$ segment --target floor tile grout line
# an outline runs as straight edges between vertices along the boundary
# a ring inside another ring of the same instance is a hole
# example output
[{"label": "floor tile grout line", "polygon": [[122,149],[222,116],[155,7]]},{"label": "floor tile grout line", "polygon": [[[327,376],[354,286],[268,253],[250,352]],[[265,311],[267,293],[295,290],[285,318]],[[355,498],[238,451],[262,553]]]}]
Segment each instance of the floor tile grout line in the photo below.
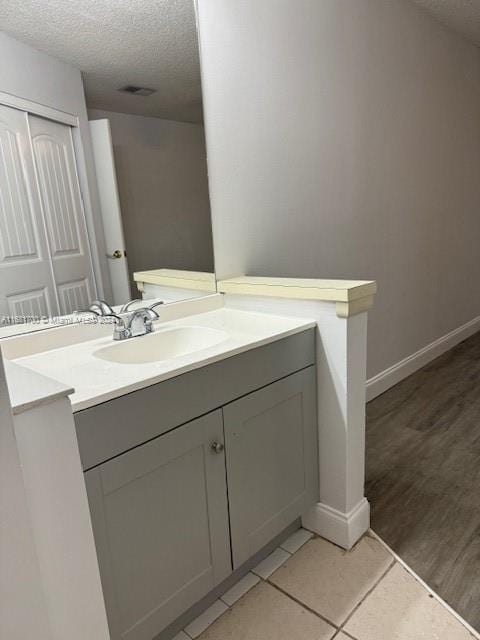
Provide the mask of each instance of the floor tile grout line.
[{"label": "floor tile grout line", "polygon": [[358,640],[348,632],[342,629],[339,629],[337,633],[332,640],[336,639],[335,638],[335,637],[339,637],[339,634],[343,634],[344,635],[351,640]]},{"label": "floor tile grout line", "polygon": [[284,595],[297,604],[334,628],[338,632],[341,628],[336,624],[304,603],[268,579],[263,582],[265,582],[277,590]]},{"label": "floor tile grout line", "polygon": [[[244,597],[249,591],[255,587],[262,578],[256,574],[250,569],[236,581],[224,592],[218,598],[224,602],[230,609],[235,605],[237,601]],[[224,599],[223,601],[224,596],[246,578],[251,574],[256,578],[258,578],[258,580],[255,584],[250,587],[239,597],[232,604],[228,604]]]},{"label": "floor tile grout line", "polygon": [[[239,598],[233,603],[231,605],[223,600],[223,595],[229,591],[228,588],[222,595],[218,596],[218,600],[219,600],[227,607],[227,611],[223,612],[220,617],[224,615],[228,610],[230,610],[252,590],[256,585],[255,585],[249,589]],[[272,553],[278,549],[280,549],[288,554],[289,558],[284,561],[281,566],[295,554],[301,547],[292,553],[284,549],[279,545]],[[251,568],[249,572],[258,577],[260,582],[264,582],[268,583],[268,577],[266,579],[259,575],[254,572],[255,566],[252,570]],[[195,640],[186,632],[185,628],[181,630],[187,635],[190,640]],[[245,576],[243,576],[236,581],[232,587],[239,583]],[[204,631],[206,631],[209,627],[213,625],[215,621],[208,625]],[[271,575],[277,570],[276,568]]]},{"label": "floor tile grout line", "polygon": [[378,542],[390,553],[397,563],[401,565],[413,578],[431,594],[436,601],[440,604],[463,625],[468,632],[477,640],[480,640],[480,633],[473,628],[467,621],[446,602],[403,560],[381,537],[370,528],[367,530],[366,534]]},{"label": "floor tile grout line", "polygon": [[[343,622],[339,625],[322,615],[270,580],[274,573],[297,553],[305,545],[303,545],[293,553],[284,550],[281,546],[277,547],[289,554],[289,558],[284,561],[281,565],[265,578],[256,574],[260,581],[269,585],[298,605],[332,627],[335,631],[332,640],[338,637],[340,633],[343,633],[352,640],[356,640],[350,633],[344,630],[344,627],[358,609],[371,594],[396,564],[397,556],[370,528],[361,538],[357,543],[364,537],[368,537],[371,532],[373,538],[379,540],[392,557],[392,562],[384,572],[362,598],[360,602],[355,606]],[[257,585],[255,585],[247,591],[231,605],[227,604],[220,595],[218,598],[222,603],[226,605],[227,609],[220,617],[230,610],[252,590]],[[183,629],[189,640],[194,639]],[[204,631],[214,623],[212,622]],[[399,562],[403,565],[405,563]]]},{"label": "floor tile grout line", "polygon": [[367,592],[360,601],[353,609],[343,622],[338,628],[343,631],[345,626],[355,613],[362,605],[366,600],[375,590],[396,564],[395,558],[393,556],[391,563],[376,582]]},{"label": "floor tile grout line", "polygon": [[[393,559],[388,567],[340,625],[336,624],[301,601],[270,580],[270,577],[281,567],[279,567],[268,576],[264,578],[256,574],[260,581],[269,585],[300,606],[336,630],[331,640],[335,640],[342,633],[352,640],[357,640],[344,627],[369,596],[373,593],[378,586],[397,563],[403,567],[409,574],[451,614],[459,621],[475,639],[480,640],[480,634],[474,629],[434,591],[385,543],[383,539],[371,529],[366,532],[365,537],[370,537],[380,543]],[[223,600],[221,595],[218,599],[227,606],[227,611],[230,610],[252,590],[248,589],[240,598],[230,605]],[[280,545],[279,547],[291,556],[280,566],[282,566],[300,550],[304,545],[292,553],[284,549]],[[183,631],[189,640],[194,640],[183,628]],[[210,624],[204,631],[211,626]]]},{"label": "floor tile grout line", "polygon": [[340,637],[340,634],[342,634],[346,636],[349,640],[359,640],[353,636],[348,632],[342,629],[338,629],[335,634],[332,638],[331,640],[335,640],[335,639]]},{"label": "floor tile grout line", "polygon": [[[337,636],[340,631],[348,633],[344,631],[344,627],[356,611],[376,588],[379,584],[396,564],[394,553],[390,553],[391,557],[391,562],[385,571],[380,576],[371,588],[367,592],[346,618],[340,625],[336,624],[301,601],[270,580],[270,575],[265,581],[293,601],[324,621],[337,630],[333,638]],[[365,533],[357,543],[357,544],[366,535]],[[354,637],[349,634],[347,635],[352,638]]]},{"label": "floor tile grout line", "polygon": [[[230,590],[228,589],[221,595],[218,598],[222,603],[226,605],[227,609],[227,611],[230,610],[252,590],[256,585],[255,585],[249,589],[237,600],[231,605],[224,601],[222,596]],[[301,547],[298,549],[293,553],[290,552],[284,549],[283,549],[280,544],[277,548],[272,551],[272,553],[278,549],[280,549],[288,554],[289,558],[284,561],[280,566],[284,566],[282,565],[289,560],[299,551]],[[258,577],[260,582],[265,582],[269,584],[268,580],[268,576],[267,579],[266,579],[259,575],[255,573],[254,572],[255,567],[249,571],[251,573],[257,577]],[[184,627],[182,630],[189,639],[190,640],[194,640],[187,632]],[[204,631],[206,631],[209,627],[213,625],[216,620],[210,624],[206,627]],[[232,587],[236,585],[245,576],[244,576],[238,580]],[[269,575],[273,575],[273,573],[278,569],[276,569]],[[222,613],[220,617],[224,615],[226,611]]]},{"label": "floor tile grout line", "polygon": [[[332,635],[332,640],[338,636],[341,631],[353,640],[357,640],[342,628],[349,621],[352,616],[365,600],[374,590],[392,568],[395,564],[395,558],[393,553],[391,553],[392,561],[386,570],[378,579],[362,598],[360,602],[355,606],[340,626],[323,615],[319,613],[270,580],[271,576],[300,550],[303,546],[296,550],[293,554],[287,551],[290,557],[268,576],[264,578],[256,574],[260,581],[266,583],[303,608],[330,626],[336,631],[333,637]],[[245,593],[233,604],[229,605],[222,600],[222,595],[218,598],[227,606],[227,610],[230,610],[252,590],[250,589]]]},{"label": "floor tile grout line", "polygon": [[[403,567],[414,579],[450,613],[459,621],[473,637],[480,640],[480,634],[474,629],[434,591],[385,543],[383,539],[370,528],[364,535],[373,539],[380,543],[384,549],[388,552],[392,559],[391,563],[375,583],[367,592],[340,625],[336,624],[323,615],[319,613],[285,590],[281,587],[270,580],[271,576],[281,567],[279,567],[268,576],[264,578],[256,574],[260,582],[266,583],[303,608],[333,628],[335,632],[331,639],[339,638],[341,633],[345,634],[351,640],[357,639],[344,629],[346,625],[356,612],[375,590],[397,563]],[[248,589],[243,595],[231,605],[222,600],[222,595],[218,598],[222,603],[226,605],[227,609],[224,613],[231,609],[252,590]],[[280,548],[290,555],[289,559],[293,557],[304,545],[302,545],[293,553],[286,550],[280,544]],[[193,639],[183,628],[183,632],[189,640]],[[287,560],[279,566],[283,566]],[[212,625],[208,625],[206,629]]]},{"label": "floor tile grout line", "polygon": [[[262,580],[266,580],[282,566],[289,560],[293,557],[296,552],[292,553],[284,549],[280,545],[274,549],[271,554],[270,554],[262,561],[257,565],[250,570],[251,574],[252,573]],[[260,574],[256,573],[255,574],[255,570],[272,555],[279,550],[285,552],[289,557],[287,558],[266,577],[268,578],[263,578]]]}]

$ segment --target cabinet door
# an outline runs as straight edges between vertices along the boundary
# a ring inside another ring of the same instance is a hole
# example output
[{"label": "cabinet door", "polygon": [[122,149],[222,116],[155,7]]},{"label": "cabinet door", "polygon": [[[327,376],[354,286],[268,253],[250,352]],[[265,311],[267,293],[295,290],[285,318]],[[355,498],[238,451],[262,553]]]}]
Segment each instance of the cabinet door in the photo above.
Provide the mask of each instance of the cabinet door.
[{"label": "cabinet door", "polygon": [[220,446],[217,453],[211,448],[214,441],[223,444],[222,412],[218,410],[153,440],[85,473],[97,551],[112,639],[150,640],[191,605],[200,599],[231,572],[224,452]]},{"label": "cabinet door", "polygon": [[224,419],[232,553],[234,568],[238,567],[291,523],[318,499],[318,462],[315,383],[315,367],[309,367],[232,403],[224,407]]}]

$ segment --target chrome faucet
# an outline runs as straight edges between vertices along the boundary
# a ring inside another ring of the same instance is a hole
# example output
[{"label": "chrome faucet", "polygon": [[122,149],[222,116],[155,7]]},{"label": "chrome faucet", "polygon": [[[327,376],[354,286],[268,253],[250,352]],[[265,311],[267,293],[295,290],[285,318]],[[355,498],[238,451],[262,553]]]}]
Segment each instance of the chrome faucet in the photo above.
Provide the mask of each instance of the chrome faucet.
[{"label": "chrome faucet", "polygon": [[152,309],[148,308],[142,308],[132,311],[126,318],[122,327],[118,325],[115,327],[114,336],[114,340],[119,340],[136,337],[150,333],[153,331],[153,320],[160,318],[157,313]]},{"label": "chrome faucet", "polygon": [[[158,315],[153,309],[147,308],[141,308],[129,313],[117,314],[113,313],[105,313],[100,317],[107,318],[111,318],[115,324],[113,335],[113,339],[117,341],[140,336],[153,332],[153,320],[158,319]],[[91,309],[82,313],[97,313]]]},{"label": "chrome faucet", "polygon": [[73,312],[76,314],[87,314],[89,313],[102,318],[111,318],[115,324],[113,335],[113,339],[116,341],[145,335],[153,331],[153,321],[160,318],[154,308],[163,304],[163,301],[157,302],[147,307],[144,307],[128,312],[130,305],[140,300],[132,300],[123,306],[118,314],[103,300],[95,300],[90,306],[88,310]]},{"label": "chrome faucet", "polygon": [[113,340],[120,340],[147,334],[153,332],[153,321],[160,317],[154,308],[163,304],[163,301],[156,302],[149,306],[134,310],[128,314],[126,312],[131,304],[138,301],[133,300],[122,307],[121,318],[126,318],[123,327],[117,325],[114,332]]}]

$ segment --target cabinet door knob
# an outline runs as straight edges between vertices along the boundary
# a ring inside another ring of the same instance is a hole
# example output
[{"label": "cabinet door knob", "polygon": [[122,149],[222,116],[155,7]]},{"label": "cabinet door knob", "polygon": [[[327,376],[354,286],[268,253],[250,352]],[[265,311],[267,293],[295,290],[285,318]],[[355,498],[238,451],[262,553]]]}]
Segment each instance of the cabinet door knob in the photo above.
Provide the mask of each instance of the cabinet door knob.
[{"label": "cabinet door knob", "polygon": [[223,452],[224,448],[224,444],[220,442],[216,442],[216,441],[211,444],[211,449],[214,453],[219,454]]}]

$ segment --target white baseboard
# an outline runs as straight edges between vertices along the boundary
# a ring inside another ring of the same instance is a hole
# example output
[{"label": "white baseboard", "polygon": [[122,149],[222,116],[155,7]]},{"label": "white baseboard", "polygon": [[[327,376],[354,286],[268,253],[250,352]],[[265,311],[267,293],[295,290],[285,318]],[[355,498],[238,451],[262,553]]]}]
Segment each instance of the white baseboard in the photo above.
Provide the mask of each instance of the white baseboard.
[{"label": "white baseboard", "polygon": [[302,523],[305,528],[313,532],[345,549],[351,549],[354,545],[369,528],[370,524],[370,506],[367,499],[363,498],[350,512],[346,513],[341,512],[323,503],[317,503],[302,517]]},{"label": "white baseboard", "polygon": [[413,373],[450,349],[480,330],[480,315],[472,320],[443,336],[411,355],[371,378],[367,380],[366,389],[366,398],[368,402]]}]

